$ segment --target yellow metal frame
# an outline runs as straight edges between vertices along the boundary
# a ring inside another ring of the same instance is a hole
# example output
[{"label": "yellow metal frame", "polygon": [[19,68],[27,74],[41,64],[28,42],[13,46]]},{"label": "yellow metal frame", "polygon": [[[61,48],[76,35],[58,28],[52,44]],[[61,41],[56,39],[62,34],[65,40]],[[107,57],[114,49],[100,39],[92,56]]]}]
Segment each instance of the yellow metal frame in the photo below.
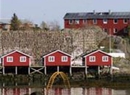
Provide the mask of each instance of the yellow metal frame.
[{"label": "yellow metal frame", "polygon": [[70,88],[70,84],[67,76],[64,72],[56,72],[54,73],[53,73],[49,80],[49,81],[47,85],[47,90],[51,88],[52,88],[53,82],[54,84],[55,79],[59,74],[63,80],[65,87],[66,87]]}]

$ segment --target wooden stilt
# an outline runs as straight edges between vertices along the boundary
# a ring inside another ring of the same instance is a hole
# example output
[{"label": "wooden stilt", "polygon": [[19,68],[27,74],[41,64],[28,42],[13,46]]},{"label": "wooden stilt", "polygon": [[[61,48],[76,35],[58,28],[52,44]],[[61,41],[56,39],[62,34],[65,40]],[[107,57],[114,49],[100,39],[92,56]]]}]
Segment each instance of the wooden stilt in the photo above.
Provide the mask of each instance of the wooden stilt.
[{"label": "wooden stilt", "polygon": [[87,67],[87,66],[85,66],[85,78],[87,78],[87,72],[88,74]]},{"label": "wooden stilt", "polygon": [[70,65],[70,75],[72,75],[72,67]]},{"label": "wooden stilt", "polygon": [[112,76],[112,66],[110,66],[110,73]]},{"label": "wooden stilt", "polygon": [[30,76],[30,67],[28,67],[28,73]]},{"label": "wooden stilt", "polygon": [[3,75],[5,75],[5,67],[3,65]]},{"label": "wooden stilt", "polygon": [[98,74],[100,77],[100,66],[98,66]]},{"label": "wooden stilt", "polygon": [[59,66],[57,66],[57,72],[59,72]]},{"label": "wooden stilt", "polygon": [[47,72],[47,67],[45,65],[44,69],[44,73],[46,76]]},{"label": "wooden stilt", "polygon": [[87,76],[88,71],[87,70],[87,65],[85,68],[85,73]]},{"label": "wooden stilt", "polygon": [[18,74],[18,70],[16,65],[15,70],[15,74],[17,75]]}]

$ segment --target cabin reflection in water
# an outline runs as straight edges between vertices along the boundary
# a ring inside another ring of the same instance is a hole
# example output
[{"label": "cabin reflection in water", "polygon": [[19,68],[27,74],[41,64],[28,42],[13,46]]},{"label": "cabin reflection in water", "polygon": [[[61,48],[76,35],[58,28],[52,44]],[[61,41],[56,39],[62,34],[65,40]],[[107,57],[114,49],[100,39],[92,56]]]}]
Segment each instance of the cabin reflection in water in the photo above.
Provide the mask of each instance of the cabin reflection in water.
[{"label": "cabin reflection in water", "polygon": [[24,95],[28,94],[31,95],[31,93],[38,92],[39,92],[43,95],[115,95],[113,92],[113,90],[109,88],[93,88],[95,87],[91,88],[83,88],[79,87],[78,89],[78,87],[76,88],[67,89],[63,88],[55,88],[49,89],[47,92],[46,88],[1,88],[0,91],[0,95]]}]

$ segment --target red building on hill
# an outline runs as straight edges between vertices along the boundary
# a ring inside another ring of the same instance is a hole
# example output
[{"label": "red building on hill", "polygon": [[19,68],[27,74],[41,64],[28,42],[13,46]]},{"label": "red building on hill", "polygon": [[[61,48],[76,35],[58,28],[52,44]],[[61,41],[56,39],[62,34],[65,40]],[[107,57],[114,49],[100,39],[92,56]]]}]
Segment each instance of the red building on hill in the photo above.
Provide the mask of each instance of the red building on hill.
[{"label": "red building on hill", "polygon": [[69,29],[74,28],[78,29],[76,28],[84,28],[86,26],[91,25],[95,25],[101,27],[103,30],[104,31],[108,33],[108,34],[117,35],[127,35],[128,31],[127,28],[129,24],[130,26],[130,12],[110,12],[112,11],[106,12],[98,12],[92,11],[94,12],[78,13],[66,13],[64,17],[64,28]]}]

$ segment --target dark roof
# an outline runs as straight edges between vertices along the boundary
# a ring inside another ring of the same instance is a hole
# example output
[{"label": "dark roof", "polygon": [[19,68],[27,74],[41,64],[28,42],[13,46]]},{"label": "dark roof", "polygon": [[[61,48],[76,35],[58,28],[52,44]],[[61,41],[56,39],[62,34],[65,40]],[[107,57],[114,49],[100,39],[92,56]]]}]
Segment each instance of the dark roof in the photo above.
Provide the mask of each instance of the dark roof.
[{"label": "dark roof", "polygon": [[109,19],[114,18],[118,18],[116,19],[121,18],[130,18],[130,12],[81,12],[83,13],[80,12],[78,13],[66,13],[64,17],[64,19],[95,19],[93,18],[97,19],[108,18]]}]

